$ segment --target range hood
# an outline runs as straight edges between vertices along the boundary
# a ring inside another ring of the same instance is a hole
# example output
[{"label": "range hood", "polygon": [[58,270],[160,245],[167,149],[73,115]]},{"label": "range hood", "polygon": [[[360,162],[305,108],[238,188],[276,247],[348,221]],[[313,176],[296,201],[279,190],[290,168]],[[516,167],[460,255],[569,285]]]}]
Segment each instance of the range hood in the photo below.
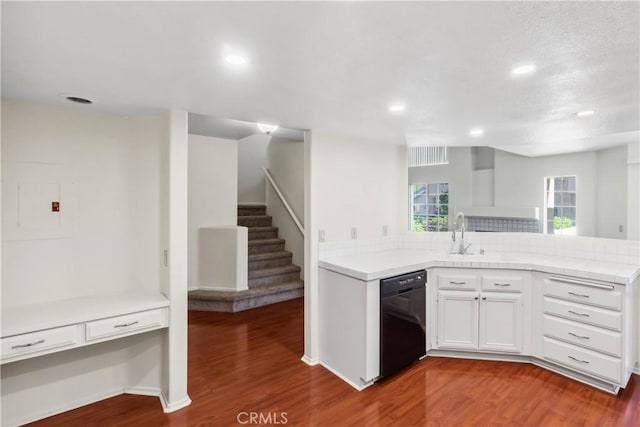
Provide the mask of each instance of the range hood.
[{"label": "range hood", "polygon": [[537,207],[505,207],[483,206],[464,206],[457,209],[460,211],[467,217],[489,217],[506,218],[529,219],[533,219],[540,220],[540,209]]}]

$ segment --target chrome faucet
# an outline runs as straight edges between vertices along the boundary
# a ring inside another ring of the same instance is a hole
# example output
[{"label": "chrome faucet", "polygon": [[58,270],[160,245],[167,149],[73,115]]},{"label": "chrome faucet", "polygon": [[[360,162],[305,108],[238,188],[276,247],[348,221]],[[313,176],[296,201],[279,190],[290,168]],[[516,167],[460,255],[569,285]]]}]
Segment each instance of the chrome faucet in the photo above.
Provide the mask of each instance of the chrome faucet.
[{"label": "chrome faucet", "polygon": [[[464,216],[463,212],[459,211],[456,216],[452,233],[452,247],[451,254],[464,254],[468,251],[466,250],[472,245],[470,244],[465,247],[464,242],[464,235],[465,229],[464,220]],[[453,249],[456,245],[455,246],[456,238],[456,231],[460,230],[460,240],[457,249]],[[459,228],[458,223],[460,219],[462,220]]]}]

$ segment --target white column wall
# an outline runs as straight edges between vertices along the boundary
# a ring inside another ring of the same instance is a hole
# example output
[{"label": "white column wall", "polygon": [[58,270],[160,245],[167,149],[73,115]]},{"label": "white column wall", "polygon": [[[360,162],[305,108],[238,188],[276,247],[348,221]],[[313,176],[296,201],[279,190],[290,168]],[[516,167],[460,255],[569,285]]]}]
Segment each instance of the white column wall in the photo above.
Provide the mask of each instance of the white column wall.
[{"label": "white column wall", "polygon": [[[238,141],[190,134],[188,138],[189,151],[188,156],[188,274],[189,289],[201,289],[200,270],[200,248],[202,244],[200,240],[200,229],[210,227],[228,227],[237,225],[238,181]],[[213,286],[210,282],[204,286]],[[227,274],[232,274],[231,269]],[[233,266],[228,265],[229,269]]]}]

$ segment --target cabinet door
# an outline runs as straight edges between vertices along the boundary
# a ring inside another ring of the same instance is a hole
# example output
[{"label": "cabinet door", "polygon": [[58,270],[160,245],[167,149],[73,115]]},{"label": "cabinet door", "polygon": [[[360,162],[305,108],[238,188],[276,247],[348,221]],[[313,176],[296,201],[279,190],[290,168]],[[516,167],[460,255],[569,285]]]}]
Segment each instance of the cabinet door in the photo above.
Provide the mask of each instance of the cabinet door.
[{"label": "cabinet door", "polygon": [[481,294],[480,309],[480,350],[520,353],[522,349],[522,328],[521,295],[499,295],[486,293],[488,294]]},{"label": "cabinet door", "polygon": [[437,346],[441,349],[477,349],[478,343],[478,293],[474,292],[449,292],[443,291],[438,293],[438,327]]}]

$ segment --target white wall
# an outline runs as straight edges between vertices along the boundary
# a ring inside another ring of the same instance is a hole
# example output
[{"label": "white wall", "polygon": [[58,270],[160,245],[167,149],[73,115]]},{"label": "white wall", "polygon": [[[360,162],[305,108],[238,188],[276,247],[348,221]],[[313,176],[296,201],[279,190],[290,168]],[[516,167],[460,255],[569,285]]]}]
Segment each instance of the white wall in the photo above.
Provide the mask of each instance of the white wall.
[{"label": "white wall", "polygon": [[[453,224],[455,219],[456,214],[462,207],[472,205],[473,199],[473,195],[472,152],[471,147],[450,147],[448,152],[449,160],[449,164],[442,165],[415,167],[408,168],[408,183],[415,184],[445,182],[449,182],[449,224]],[[408,206],[409,200],[406,196],[404,204]],[[407,230],[409,225],[407,218],[406,225]]]},{"label": "white wall", "polygon": [[627,185],[627,218],[628,222],[627,226],[627,238],[631,240],[640,240],[640,199],[639,195],[640,181],[640,143],[636,143],[628,144]]},{"label": "white wall", "polygon": [[407,180],[406,147],[314,132],[313,137],[314,150],[312,160],[315,169],[313,191],[317,193],[317,204],[313,213],[316,217],[318,229],[325,231],[326,240],[351,240],[351,227],[357,227],[358,238],[381,237],[383,224],[387,226],[389,235],[407,230]]},{"label": "white wall", "polygon": [[[62,239],[10,240],[8,231],[17,225],[3,222],[2,285],[2,306],[11,306],[85,296],[120,292],[132,289],[157,290],[159,282],[160,227],[159,142],[163,134],[162,118],[128,119],[2,100],[2,156],[6,166],[21,162],[58,164],[70,178],[71,183],[65,183],[67,197],[61,202],[61,214],[70,224]],[[17,209],[15,199],[7,200],[7,186],[13,179],[5,174],[10,168],[3,169],[3,213]]]},{"label": "white wall", "polygon": [[188,256],[189,270],[188,277],[189,289],[196,289],[200,286],[199,279],[199,229],[205,227],[235,226],[237,222],[238,184],[238,142],[233,140],[194,135],[188,135],[189,150],[188,157],[188,201],[189,243]]},{"label": "white wall", "polygon": [[[269,144],[267,151],[267,167],[298,219],[304,225],[304,142],[281,139],[274,137]],[[304,237],[300,232],[273,188],[269,183],[266,190],[266,197],[267,213],[273,217],[273,225],[279,228],[279,237],[285,239],[285,249],[293,253],[293,264],[301,267],[301,277],[304,277]]]},{"label": "white wall", "polygon": [[[540,212],[544,212],[544,177],[571,175],[575,175],[577,184],[576,211],[577,233],[582,236],[596,236],[596,199],[597,169],[596,154],[592,152],[530,158],[495,150],[495,205],[502,207],[532,206],[540,208]],[[544,222],[541,216],[540,227],[541,232]]]},{"label": "white wall", "polygon": [[[596,203],[597,237],[625,239],[627,235],[627,145],[596,152],[597,170]],[[622,225],[622,231],[619,230]]]},{"label": "white wall", "polygon": [[319,355],[319,327],[318,258],[319,231],[324,230],[326,240],[349,240],[352,225],[358,228],[358,239],[382,236],[382,225],[387,225],[390,236],[407,230],[407,191],[408,185],[406,147],[329,134],[319,131],[305,132],[304,160],[305,164],[305,309],[305,343],[303,360],[310,364],[317,364]]},{"label": "white wall", "polygon": [[264,204],[266,200],[265,195],[266,182],[263,170],[267,163],[266,159],[267,147],[271,137],[265,134],[255,134],[237,141],[238,157],[238,173],[237,177],[238,185],[238,203],[259,203]]},{"label": "white wall", "polygon": [[[3,212],[2,271],[2,307],[121,292],[160,292],[170,280],[161,270],[161,253],[165,243],[163,195],[171,181],[168,174],[166,186],[160,177],[164,175],[162,162],[171,158],[164,150],[168,137],[168,116],[129,119],[83,111],[2,100]],[[174,377],[173,385],[182,381],[186,394],[186,338],[183,347],[173,342],[169,353],[166,329],[3,365],[2,376],[3,424],[40,417],[122,392],[127,388],[158,391]],[[42,181],[42,170],[63,170],[61,216],[65,225],[62,236],[55,238],[35,238],[19,240],[21,233],[15,223],[5,222],[16,208],[16,200],[6,200],[16,173],[36,172],[25,180]],[[186,329],[186,276],[185,272],[182,305],[175,285],[171,305],[171,323],[183,319],[184,331],[173,331],[184,338]],[[171,359],[171,369],[163,371],[161,361]],[[180,371],[180,354],[184,360],[184,370]],[[173,280],[177,287],[181,285],[180,280]],[[186,240],[186,220],[183,232]]]}]

